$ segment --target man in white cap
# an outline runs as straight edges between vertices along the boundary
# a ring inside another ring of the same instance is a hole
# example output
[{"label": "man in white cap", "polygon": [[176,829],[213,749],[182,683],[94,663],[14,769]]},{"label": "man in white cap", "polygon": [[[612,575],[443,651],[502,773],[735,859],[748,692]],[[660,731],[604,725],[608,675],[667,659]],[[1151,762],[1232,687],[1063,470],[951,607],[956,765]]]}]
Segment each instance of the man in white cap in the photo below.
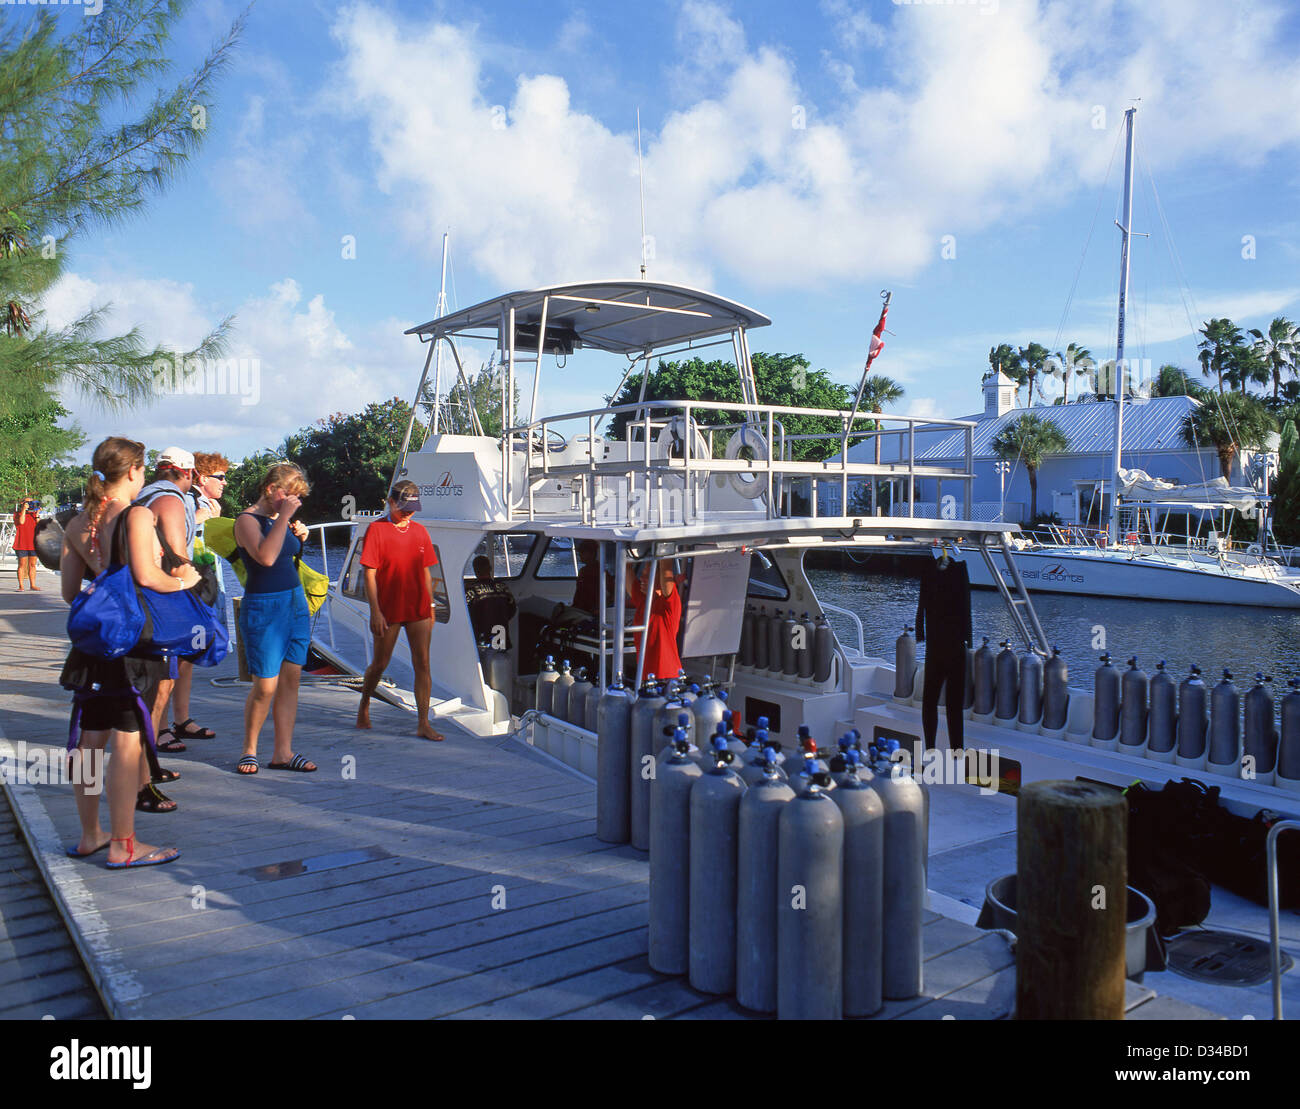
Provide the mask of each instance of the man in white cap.
[{"label": "man in white cap", "polygon": [[[196,531],[195,502],[188,494],[195,481],[195,460],[192,453],[180,447],[169,447],[159,455],[153,481],[142,489],[134,503],[149,507],[155,518],[158,533],[165,545],[163,568],[176,577],[182,574],[180,559],[192,559]],[[184,682],[187,687],[192,680],[192,664],[182,660],[178,664],[175,680],[165,680],[146,696],[152,711],[158,752],[177,753],[187,750],[185,743],[163,724],[176,681]],[[149,812],[169,812],[175,810],[177,803],[158,790],[157,783],[176,780],[180,774],[156,765],[156,757],[150,755],[150,764],[143,773],[137,809]],[[197,729],[191,734],[208,738],[215,734],[207,729]]]}]

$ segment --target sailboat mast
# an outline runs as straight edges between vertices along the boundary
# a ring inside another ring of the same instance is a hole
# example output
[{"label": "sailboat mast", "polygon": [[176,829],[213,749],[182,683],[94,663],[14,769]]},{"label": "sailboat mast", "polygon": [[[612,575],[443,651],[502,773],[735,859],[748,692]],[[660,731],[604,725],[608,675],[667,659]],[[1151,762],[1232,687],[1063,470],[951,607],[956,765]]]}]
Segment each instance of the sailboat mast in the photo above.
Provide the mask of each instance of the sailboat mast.
[{"label": "sailboat mast", "polygon": [[[442,343],[437,341],[435,359],[435,382],[433,416],[431,434],[439,434],[439,416],[442,404],[441,375]],[[435,318],[444,315],[446,311],[446,283],[449,233],[445,232],[443,238],[440,289],[435,310]]]},{"label": "sailboat mast", "polygon": [[1112,490],[1108,528],[1108,537],[1112,545],[1119,541],[1119,501],[1125,383],[1125,324],[1129,284],[1132,205],[1134,119],[1137,108],[1131,108],[1125,111],[1126,135],[1125,176],[1122,222],[1118,224],[1122,233],[1121,262],[1118,307],[1118,320],[1115,371],[1113,378],[1115,393],[1114,439],[1111,472]]}]

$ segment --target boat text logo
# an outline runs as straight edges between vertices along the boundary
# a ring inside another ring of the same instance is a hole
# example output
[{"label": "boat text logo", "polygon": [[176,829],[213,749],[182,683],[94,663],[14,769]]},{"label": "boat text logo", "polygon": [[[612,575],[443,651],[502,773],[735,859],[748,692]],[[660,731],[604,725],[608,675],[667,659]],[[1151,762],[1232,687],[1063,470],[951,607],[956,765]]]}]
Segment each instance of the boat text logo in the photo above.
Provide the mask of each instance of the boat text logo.
[{"label": "boat text logo", "polygon": [[451,471],[444,471],[438,478],[436,483],[432,486],[423,486],[420,494],[445,497],[450,496],[459,497],[463,495],[463,484],[455,482]]},{"label": "boat text logo", "polygon": [[1077,584],[1083,583],[1085,579],[1083,575],[1070,572],[1063,565],[1059,563],[1040,571],[1031,569],[1023,571],[1021,576],[1027,579],[1040,579],[1045,581],[1062,582],[1066,581]]}]

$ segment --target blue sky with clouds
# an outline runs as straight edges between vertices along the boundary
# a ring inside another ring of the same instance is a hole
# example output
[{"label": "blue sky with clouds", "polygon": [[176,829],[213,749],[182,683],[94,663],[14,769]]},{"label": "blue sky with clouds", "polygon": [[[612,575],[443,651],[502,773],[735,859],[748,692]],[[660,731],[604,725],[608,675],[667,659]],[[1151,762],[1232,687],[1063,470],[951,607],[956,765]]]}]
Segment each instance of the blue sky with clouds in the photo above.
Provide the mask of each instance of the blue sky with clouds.
[{"label": "blue sky with clouds", "polygon": [[[636,6],[587,3],[260,0],[208,116],[209,138],[199,158],[143,219],[81,239],[46,308],[56,324],[94,303],[112,302],[115,322],[172,345],[191,345],[226,314],[237,316],[232,355],[259,360],[258,396],[164,396],[123,425],[73,398],[69,404],[92,442],[113,431],[242,456],[321,416],[414,391],[422,357],[403,329],[434,315],[442,231],[452,233],[453,308],[538,283],[637,275],[640,239],[634,117],[641,110],[651,277],[709,288],[767,313],[775,323],[752,337],[754,350],[798,351],[842,381],[856,381],[884,287],[895,291],[886,350],[874,367],[905,384],[904,413],[957,417],[980,409],[979,382],[991,344],[1082,341],[1099,357],[1114,349],[1122,111],[1140,96],[1135,227],[1152,235],[1134,243],[1129,355],[1196,367],[1194,327],[1215,314],[1263,328],[1274,315],[1300,313],[1300,7],[1284,1],[1226,5],[1214,0],[1066,3],[995,0],[963,4],[677,0]],[[241,10],[228,0],[196,0],[173,44],[179,65],[191,65]],[[572,410],[590,405],[616,381],[577,373],[544,384],[544,408]]]}]

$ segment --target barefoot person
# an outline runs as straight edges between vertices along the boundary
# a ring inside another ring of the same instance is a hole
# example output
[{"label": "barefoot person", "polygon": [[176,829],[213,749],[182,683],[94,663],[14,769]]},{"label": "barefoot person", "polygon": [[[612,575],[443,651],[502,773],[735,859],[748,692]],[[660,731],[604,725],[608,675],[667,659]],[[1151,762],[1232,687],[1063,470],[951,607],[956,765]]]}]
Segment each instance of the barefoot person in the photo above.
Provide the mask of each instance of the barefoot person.
[{"label": "barefoot person", "polygon": [[373,661],[365,672],[356,727],[370,729],[369,701],[390,660],[400,631],[405,629],[414,675],[414,691],[419,717],[417,735],[436,742],[445,738],[429,724],[431,684],[429,653],[433,620],[432,616],[433,578],[430,568],[438,563],[432,541],[426,529],[412,518],[422,507],[415,483],[403,480],[393,486],[388,499],[388,516],[370,523],[365,535],[361,564],[365,569],[365,586],[370,608],[370,624],[373,637]]},{"label": "barefoot person", "polygon": [[236,552],[246,566],[247,576],[239,617],[239,628],[253,682],[244,711],[244,751],[237,768],[242,775],[259,773],[258,738],[269,711],[274,713],[274,746],[268,769],[310,772],[318,767],[292,749],[301,671],[310,645],[310,614],[296,565],[307,530],[301,522],[291,520],[310,488],[301,470],[291,463],[271,465],[260,483],[258,502],[235,520]]},{"label": "barefoot person", "polygon": [[25,575],[31,590],[40,591],[40,587],[35,584],[35,573],[37,562],[35,535],[39,506],[39,501],[25,499],[17,504],[14,515],[14,519],[16,530],[13,549],[17,562],[18,589],[22,592]]},{"label": "barefoot person", "polygon": [[[138,783],[145,764],[140,734],[152,735],[152,726],[141,695],[168,673],[168,663],[133,649],[118,659],[96,658],[73,648],[60,675],[60,685],[75,692],[80,712],[80,736],[77,747],[94,765],[108,746],[111,752],[106,774],[111,832],[105,834],[99,821],[99,782],[92,782],[94,793],[86,788],[85,762],[74,791],[81,827],[80,840],[66,851],[73,857],[87,857],[107,847],[107,866],[114,869],[168,863],[180,855],[175,847],[157,847],[135,840],[134,827]],[[192,587],[199,577],[191,566],[178,579],[161,570],[161,551],[150,512],[130,506],[144,484],[145,454],[144,444],[113,436],[95,448],[85,507],[67,526],[61,564],[62,594],[69,604],[78,596],[84,578],[92,579],[109,566],[127,563],[137,584],[162,592]]]}]

